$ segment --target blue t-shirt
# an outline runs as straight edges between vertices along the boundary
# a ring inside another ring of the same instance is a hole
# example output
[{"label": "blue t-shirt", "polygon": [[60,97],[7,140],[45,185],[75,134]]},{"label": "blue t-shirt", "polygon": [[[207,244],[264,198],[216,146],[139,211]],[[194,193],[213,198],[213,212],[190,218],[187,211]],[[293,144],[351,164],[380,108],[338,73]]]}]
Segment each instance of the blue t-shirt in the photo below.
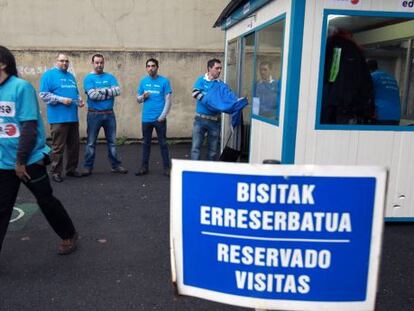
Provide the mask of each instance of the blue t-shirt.
[{"label": "blue t-shirt", "polygon": [[398,84],[394,77],[389,74],[385,72],[380,70],[376,70],[371,74],[373,82],[375,93],[375,101],[377,117],[378,120],[400,120],[401,110],[399,89]]},{"label": "blue t-shirt", "polygon": [[[101,89],[114,87],[119,85],[115,77],[111,74],[105,72],[101,74],[97,74],[93,72],[87,75],[84,79],[83,84],[85,93],[92,89]],[[87,102],[88,108],[96,110],[109,110],[113,109],[114,101],[114,97],[104,100],[93,100],[88,97]]]},{"label": "blue t-shirt", "polygon": [[[198,77],[192,89],[196,89],[200,91],[205,95],[207,94],[212,85],[214,81],[215,80],[207,80],[205,75]],[[196,113],[207,115],[217,115],[217,112],[210,109],[204,104],[199,100],[197,100],[196,103]]]},{"label": "blue t-shirt", "polygon": [[35,90],[30,83],[14,76],[10,76],[0,87],[0,169],[13,170],[15,166],[19,141],[21,130],[21,122],[37,120],[37,138],[35,146],[30,155],[26,164],[29,165],[41,160],[45,155],[49,153],[50,149],[45,142],[45,133]]},{"label": "blue t-shirt", "polygon": [[78,102],[79,94],[75,77],[70,72],[66,72],[56,67],[45,72],[41,78],[40,83],[40,92],[49,92],[62,97],[70,98],[75,101],[68,105],[59,102],[55,104],[47,104],[47,119],[49,124],[57,123],[78,122]]},{"label": "blue t-shirt", "polygon": [[142,117],[142,122],[155,122],[161,114],[164,108],[165,104],[165,96],[170,93],[172,93],[172,91],[169,80],[162,76],[158,75],[154,80],[151,76],[147,76],[141,80],[137,91],[139,96],[146,92],[150,92],[149,97],[145,100],[143,104]]}]

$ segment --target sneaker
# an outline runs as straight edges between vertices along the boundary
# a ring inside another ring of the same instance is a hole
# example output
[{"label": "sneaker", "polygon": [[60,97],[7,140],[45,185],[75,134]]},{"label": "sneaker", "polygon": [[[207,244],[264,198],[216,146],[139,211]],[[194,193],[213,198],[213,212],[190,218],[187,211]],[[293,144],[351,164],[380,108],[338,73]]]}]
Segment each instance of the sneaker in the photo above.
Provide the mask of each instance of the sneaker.
[{"label": "sneaker", "polygon": [[90,176],[92,173],[92,169],[88,168],[84,168],[82,171],[82,176],[87,177],[85,176]]},{"label": "sneaker", "polygon": [[59,255],[66,255],[71,253],[75,251],[77,247],[78,234],[76,231],[74,235],[72,238],[68,239],[62,240],[61,244],[59,245],[58,252]]},{"label": "sneaker", "polygon": [[63,181],[63,179],[60,174],[58,174],[54,173],[53,175],[52,173],[52,180],[58,183],[64,182]]},{"label": "sneaker", "polygon": [[149,173],[149,170],[147,168],[143,167],[141,168],[140,169],[140,170],[135,173],[135,176],[140,176],[145,175]]},{"label": "sneaker", "polygon": [[163,174],[168,177],[170,177],[170,168],[165,168]]},{"label": "sneaker", "polygon": [[76,177],[78,178],[83,176],[79,171],[75,170],[76,171],[71,171],[66,173],[66,176],[72,177]]},{"label": "sneaker", "polygon": [[128,170],[122,167],[123,166],[119,166],[115,168],[112,168],[111,171],[113,173],[125,174],[128,173]]}]

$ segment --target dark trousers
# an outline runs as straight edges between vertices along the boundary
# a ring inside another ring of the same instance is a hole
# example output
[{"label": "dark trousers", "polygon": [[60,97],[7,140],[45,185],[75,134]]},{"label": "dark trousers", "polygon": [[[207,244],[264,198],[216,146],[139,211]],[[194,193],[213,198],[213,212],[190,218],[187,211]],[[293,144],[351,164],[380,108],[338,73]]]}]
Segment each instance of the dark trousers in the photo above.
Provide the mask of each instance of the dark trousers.
[{"label": "dark trousers", "polygon": [[67,123],[56,123],[50,125],[52,142],[51,164],[51,168],[50,172],[53,174],[57,174],[62,175],[63,167],[63,159],[65,150],[66,148],[66,172],[72,172],[76,170],[78,166],[79,154],[79,122],[69,122]]},{"label": "dark trousers", "polygon": [[[75,229],[71,219],[61,203],[53,194],[46,168],[46,166],[39,164],[33,164],[26,167],[27,172],[31,178],[25,185],[35,197],[42,212],[53,229],[58,234],[61,239],[67,239],[72,238],[75,233]],[[21,181],[16,175],[14,170],[0,170],[0,252],[9,223],[20,185]]]},{"label": "dark trousers", "polygon": [[143,146],[142,162],[141,167],[148,169],[149,167],[149,161],[151,149],[151,142],[153,129],[155,128],[157,135],[158,140],[160,147],[161,154],[163,161],[163,167],[166,169],[170,167],[170,162],[168,146],[166,138],[166,134],[167,124],[166,120],[161,122],[157,121],[151,122],[142,122],[142,131],[144,143]]}]

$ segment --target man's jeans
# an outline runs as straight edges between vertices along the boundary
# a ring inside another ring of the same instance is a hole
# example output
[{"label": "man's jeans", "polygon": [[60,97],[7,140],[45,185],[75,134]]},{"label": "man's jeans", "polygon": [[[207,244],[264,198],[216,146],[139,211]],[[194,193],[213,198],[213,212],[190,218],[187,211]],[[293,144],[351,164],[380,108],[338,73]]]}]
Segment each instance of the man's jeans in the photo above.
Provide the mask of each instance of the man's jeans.
[{"label": "man's jeans", "polygon": [[168,146],[166,139],[167,122],[165,120],[161,122],[157,121],[151,122],[142,122],[142,133],[144,141],[143,148],[142,159],[142,163],[141,167],[149,170],[149,161],[151,149],[151,142],[153,129],[155,128],[157,134],[158,142],[160,146],[161,155],[163,160],[163,165],[164,169],[170,168],[170,160]]},{"label": "man's jeans", "polygon": [[116,168],[120,166],[121,163],[118,159],[117,155],[115,142],[116,136],[116,121],[114,113],[104,114],[93,112],[88,112],[87,117],[87,143],[85,149],[84,163],[84,167],[89,169],[93,169],[95,156],[96,143],[100,128],[103,127],[107,143],[108,155],[112,168]]},{"label": "man's jeans", "polygon": [[207,160],[214,161],[217,157],[219,145],[220,129],[220,121],[215,121],[201,118],[196,115],[193,125],[192,139],[191,160],[200,160],[200,150],[205,136],[207,133],[208,145]]}]

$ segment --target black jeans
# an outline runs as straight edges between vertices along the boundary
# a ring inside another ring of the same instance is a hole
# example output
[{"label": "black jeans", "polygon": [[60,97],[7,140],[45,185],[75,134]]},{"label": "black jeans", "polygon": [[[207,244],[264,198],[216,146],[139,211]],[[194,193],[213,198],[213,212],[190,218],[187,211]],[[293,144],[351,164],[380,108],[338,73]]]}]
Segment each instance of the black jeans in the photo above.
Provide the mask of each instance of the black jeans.
[{"label": "black jeans", "polygon": [[[33,164],[26,167],[27,172],[32,180],[24,183],[35,197],[42,212],[53,229],[58,234],[61,239],[67,239],[72,238],[75,233],[75,229],[71,219],[61,203],[53,194],[46,168],[46,166],[39,164]],[[2,245],[9,223],[20,185],[21,181],[16,175],[14,170],[0,170],[0,252]]]},{"label": "black jeans", "polygon": [[160,148],[163,164],[164,169],[170,168],[170,160],[167,139],[166,140],[167,121],[165,120],[160,122],[159,121],[149,122],[142,122],[142,131],[144,143],[143,146],[142,158],[142,162],[141,167],[147,169],[149,168],[149,163],[151,148],[151,142],[153,130],[155,128],[157,135],[158,141]]}]

